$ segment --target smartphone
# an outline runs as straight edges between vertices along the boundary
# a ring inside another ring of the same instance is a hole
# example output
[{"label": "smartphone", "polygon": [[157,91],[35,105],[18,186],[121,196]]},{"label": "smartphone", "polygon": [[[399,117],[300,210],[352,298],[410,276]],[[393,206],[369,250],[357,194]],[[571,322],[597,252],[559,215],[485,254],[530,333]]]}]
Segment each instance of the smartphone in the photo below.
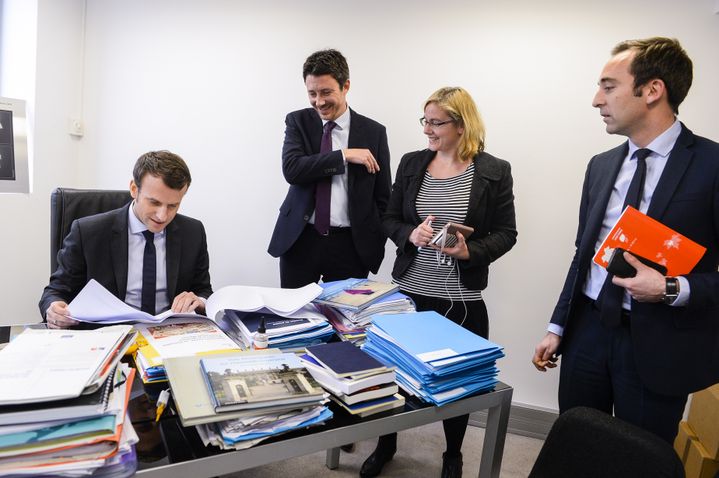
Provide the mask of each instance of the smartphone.
[{"label": "smartphone", "polygon": [[[626,261],[623,254],[625,250],[621,248],[615,248],[609,261],[606,270],[616,276],[622,278],[636,277],[636,269]],[[630,252],[637,259],[644,264],[660,272],[662,275],[666,275],[667,269],[666,267],[643,257]]]},{"label": "smartphone", "polygon": [[449,222],[439,231],[435,235],[429,243],[430,244],[434,244],[441,245],[442,238],[446,236],[444,240],[444,248],[452,247],[456,244],[457,240],[456,232],[460,232],[466,240],[474,231],[472,227],[461,224]]}]

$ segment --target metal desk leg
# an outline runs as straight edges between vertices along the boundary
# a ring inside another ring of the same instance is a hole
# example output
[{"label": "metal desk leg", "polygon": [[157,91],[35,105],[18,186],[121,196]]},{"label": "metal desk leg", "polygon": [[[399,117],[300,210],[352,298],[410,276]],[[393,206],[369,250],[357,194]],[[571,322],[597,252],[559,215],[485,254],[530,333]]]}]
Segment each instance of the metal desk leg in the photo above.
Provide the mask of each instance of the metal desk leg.
[{"label": "metal desk leg", "polygon": [[510,389],[507,393],[503,395],[501,403],[488,409],[487,425],[486,426],[482,451],[479,473],[480,478],[484,477],[499,478],[511,404],[512,390]]},{"label": "metal desk leg", "polygon": [[326,457],[326,466],[330,469],[336,469],[339,465],[340,447],[336,447],[327,450]]}]

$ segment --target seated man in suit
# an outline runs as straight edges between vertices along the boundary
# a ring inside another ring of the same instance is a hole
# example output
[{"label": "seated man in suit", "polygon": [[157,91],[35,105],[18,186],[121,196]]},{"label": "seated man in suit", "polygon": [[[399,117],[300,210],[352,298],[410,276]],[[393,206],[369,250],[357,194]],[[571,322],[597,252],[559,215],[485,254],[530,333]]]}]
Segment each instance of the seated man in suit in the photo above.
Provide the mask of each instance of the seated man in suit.
[{"label": "seated man in suit", "polygon": [[51,275],[49,284],[44,290],[39,305],[41,313],[50,328],[66,328],[77,324],[67,304],[77,295],[90,279],[94,279],[117,297],[132,306],[154,315],[170,308],[175,312],[204,311],[204,300],[212,293],[205,231],[201,221],[177,214],[182,199],[189,188],[191,177],[188,167],[179,156],[168,151],[157,151],[144,154],[136,161],[129,190],[134,201],[119,209],[75,220],[58,255],[58,269]]},{"label": "seated man in suit", "polygon": [[367,277],[369,271],[376,273],[383,259],[386,239],[381,223],[381,216],[388,203],[391,185],[389,152],[385,127],[373,120],[359,114],[348,107],[346,98],[350,85],[348,65],[343,55],[337,50],[322,50],[309,55],[303,66],[303,76],[311,107],[287,114],[282,159],[283,174],[290,186],[280,211],[268,250],[273,257],[280,257],[281,287],[296,288],[314,282]]}]

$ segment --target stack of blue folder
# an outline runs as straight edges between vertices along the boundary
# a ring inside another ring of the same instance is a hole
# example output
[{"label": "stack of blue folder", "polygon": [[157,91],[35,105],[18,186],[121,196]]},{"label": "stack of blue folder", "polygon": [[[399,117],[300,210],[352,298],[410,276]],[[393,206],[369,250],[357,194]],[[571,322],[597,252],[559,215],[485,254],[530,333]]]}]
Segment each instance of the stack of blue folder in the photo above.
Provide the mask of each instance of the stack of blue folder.
[{"label": "stack of blue folder", "polygon": [[436,312],[435,311],[375,316],[362,349],[386,365],[396,367],[396,380],[405,391],[435,405],[442,405],[469,395],[493,389],[497,382],[496,360],[504,356],[503,348],[467,330]]}]

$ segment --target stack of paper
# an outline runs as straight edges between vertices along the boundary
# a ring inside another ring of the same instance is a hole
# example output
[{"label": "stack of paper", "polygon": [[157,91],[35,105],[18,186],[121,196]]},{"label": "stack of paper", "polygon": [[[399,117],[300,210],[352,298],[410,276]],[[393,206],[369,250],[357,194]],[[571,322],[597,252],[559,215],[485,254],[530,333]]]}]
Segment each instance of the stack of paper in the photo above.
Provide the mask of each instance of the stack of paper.
[{"label": "stack of paper", "polygon": [[166,320],[161,324],[136,324],[135,328],[139,331],[138,347],[133,355],[136,366],[144,383],[151,383],[167,381],[163,360],[170,357],[216,353],[240,349],[239,345],[232,340],[213,322],[205,318],[185,319],[170,318]]},{"label": "stack of paper", "polygon": [[334,335],[334,329],[323,315],[318,312],[312,304],[308,304],[288,316],[284,316],[263,312],[246,312],[235,310],[225,310],[225,317],[229,323],[233,325],[247,346],[252,345],[253,337],[263,320],[268,338],[269,347],[278,348],[284,351],[303,351],[306,346],[326,342]]},{"label": "stack of paper", "polygon": [[387,365],[397,367],[397,381],[404,390],[424,400],[438,405],[442,405],[471,394],[493,389],[497,381],[496,360],[504,356],[502,347],[472,333],[435,312],[416,312],[414,313],[376,316],[369,330],[363,350]]},{"label": "stack of paper", "polygon": [[[93,476],[105,476],[109,473],[123,472],[123,476],[130,476],[137,466],[133,445],[139,440],[127,416],[127,407],[135,371],[125,364],[120,364],[108,377],[97,392],[75,398],[42,402],[29,405],[0,405],[0,475],[55,475],[78,476],[93,473]],[[4,388],[4,383],[0,379],[0,388]]]},{"label": "stack of paper", "polygon": [[249,447],[268,437],[299,428],[320,424],[332,417],[332,413],[326,408],[326,394],[301,365],[294,354],[282,354],[276,348],[261,351],[236,352],[208,357],[178,357],[167,359],[165,363],[178,413],[184,426],[198,425],[198,430],[206,445],[212,444],[225,449],[239,449]]},{"label": "stack of paper", "polygon": [[319,284],[323,289],[323,293],[314,301],[322,313],[326,316],[341,338],[359,345],[365,340],[365,330],[374,315],[412,312],[416,310],[413,301],[407,296],[397,291],[398,286],[394,284],[383,283],[367,279],[349,279]]},{"label": "stack of paper", "polygon": [[78,397],[82,394],[92,393],[100,387],[136,337],[131,326],[113,326],[95,330],[27,329],[8,345],[0,351],[0,405],[40,402]]},{"label": "stack of paper", "polygon": [[316,381],[332,394],[330,398],[351,414],[362,417],[404,406],[404,397],[398,394],[394,370],[384,365],[360,349],[350,342],[335,342],[315,346],[307,347],[307,353],[300,358]]}]

